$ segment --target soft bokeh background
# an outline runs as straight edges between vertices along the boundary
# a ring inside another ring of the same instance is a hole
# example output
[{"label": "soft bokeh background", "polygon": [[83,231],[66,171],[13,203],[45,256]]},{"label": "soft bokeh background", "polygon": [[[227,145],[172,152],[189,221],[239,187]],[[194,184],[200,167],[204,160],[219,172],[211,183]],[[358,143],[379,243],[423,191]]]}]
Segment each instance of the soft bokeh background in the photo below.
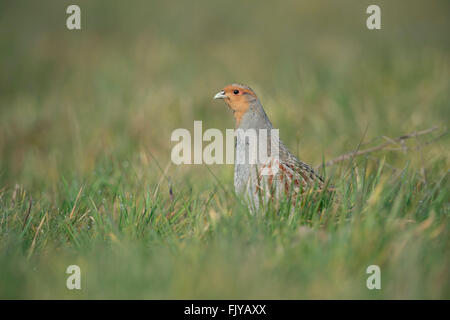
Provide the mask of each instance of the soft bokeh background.
[{"label": "soft bokeh background", "polygon": [[[193,129],[193,120],[203,120],[203,128],[234,128],[233,119],[224,104],[211,99],[224,85],[234,82],[246,83],[256,91],[274,125],[280,128],[281,139],[304,161],[315,165],[356,148],[360,142],[383,143],[382,136],[393,137],[434,126],[447,127],[450,119],[450,36],[449,1],[219,1],[75,1],[81,8],[82,29],[76,32],[65,29],[66,9],[73,1],[0,1],[0,194],[1,198],[0,271],[0,297],[39,298],[402,298],[449,298],[448,174],[448,135],[419,150],[407,152],[380,152],[354,162],[377,171],[378,160],[386,159],[385,185],[394,173],[408,167],[407,182],[412,186],[404,202],[413,201],[410,209],[397,207],[386,197],[386,206],[405,213],[426,211],[426,215],[404,219],[434,225],[436,229],[420,225],[432,234],[422,239],[415,229],[405,231],[405,238],[380,240],[382,229],[366,226],[354,233],[350,227],[328,234],[295,227],[295,234],[276,235],[275,227],[262,224],[254,229],[247,222],[219,218],[239,215],[226,192],[232,191],[232,166],[170,166],[171,132],[177,128]],[[365,267],[370,263],[387,265],[392,285],[386,280],[383,292],[369,292],[365,287]],[[65,290],[65,267],[75,263],[81,264],[85,277],[81,293]],[[370,31],[365,27],[366,7],[377,3],[382,9],[382,30]],[[139,223],[148,212],[165,217],[182,211],[196,217],[191,220],[163,220],[150,226]],[[167,179],[160,173],[166,169],[177,203],[172,205]],[[425,210],[419,206],[425,197],[430,202]],[[428,139],[411,141],[412,148]],[[75,224],[68,217],[71,213],[79,218]],[[383,192],[381,184],[372,201]],[[392,234],[402,229],[394,224]]]}]

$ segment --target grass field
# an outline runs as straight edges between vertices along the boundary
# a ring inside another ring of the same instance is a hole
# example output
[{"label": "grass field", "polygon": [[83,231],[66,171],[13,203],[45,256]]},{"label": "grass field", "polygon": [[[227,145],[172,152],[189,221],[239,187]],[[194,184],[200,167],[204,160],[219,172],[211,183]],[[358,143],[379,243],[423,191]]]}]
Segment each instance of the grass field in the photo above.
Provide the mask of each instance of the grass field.
[{"label": "grass field", "polygon": [[[268,1],[132,1],[77,1],[81,8],[82,30],[70,31],[65,27],[67,1],[1,1],[0,19],[0,298],[60,299],[145,298],[346,299],[450,299],[449,176],[449,135],[439,136],[450,123],[450,3],[446,1],[318,1],[288,1],[276,4]],[[286,207],[255,216],[248,213],[233,193],[233,167],[229,165],[172,165],[170,134],[175,128],[193,129],[193,120],[203,120],[203,128],[234,128],[234,121],[224,104],[211,99],[224,85],[234,82],[246,83],[255,90],[286,145],[305,162],[316,165],[357,148],[367,148],[408,133],[439,126],[435,132],[405,141],[408,149],[384,150],[360,156],[325,169],[342,198],[323,207],[310,200],[290,218]],[[377,3],[382,9],[382,30],[370,31],[365,26],[367,5]],[[66,267],[74,264],[81,267],[81,290],[66,289]],[[367,290],[368,265],[380,265],[382,290]]]}]

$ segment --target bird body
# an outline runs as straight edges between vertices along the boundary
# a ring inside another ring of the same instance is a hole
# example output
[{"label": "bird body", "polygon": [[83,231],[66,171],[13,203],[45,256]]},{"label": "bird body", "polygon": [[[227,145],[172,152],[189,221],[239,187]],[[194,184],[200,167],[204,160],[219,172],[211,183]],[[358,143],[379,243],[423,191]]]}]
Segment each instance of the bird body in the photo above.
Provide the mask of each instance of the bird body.
[{"label": "bird body", "polygon": [[[274,200],[278,201],[283,197],[288,197],[295,201],[307,188],[316,187],[320,189],[324,187],[324,180],[308,165],[299,160],[293,155],[279,138],[277,131],[273,127],[259,100],[254,92],[250,87],[238,84],[231,84],[216,94],[215,99],[223,99],[232,111],[236,121],[236,131],[248,132],[252,130],[256,131],[256,147],[252,146],[248,134],[236,134],[235,155],[234,182],[235,192],[245,198],[253,210],[258,210],[262,201]],[[271,156],[263,161],[259,156],[262,148],[267,148],[266,154]],[[252,164],[249,160],[253,157],[258,160]],[[263,137],[266,141],[266,145],[260,143]]]}]

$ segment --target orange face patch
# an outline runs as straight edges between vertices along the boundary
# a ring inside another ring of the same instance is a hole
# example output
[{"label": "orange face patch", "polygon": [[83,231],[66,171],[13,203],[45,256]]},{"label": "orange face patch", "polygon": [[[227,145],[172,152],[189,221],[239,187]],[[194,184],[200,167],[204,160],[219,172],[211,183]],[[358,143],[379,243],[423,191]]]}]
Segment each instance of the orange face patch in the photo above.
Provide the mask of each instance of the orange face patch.
[{"label": "orange face patch", "polygon": [[249,107],[248,94],[256,98],[256,96],[252,90],[238,86],[234,85],[227,85],[223,90],[226,97],[224,100],[225,102],[233,111],[234,116],[236,120],[236,126],[238,126],[244,114],[248,111]]}]

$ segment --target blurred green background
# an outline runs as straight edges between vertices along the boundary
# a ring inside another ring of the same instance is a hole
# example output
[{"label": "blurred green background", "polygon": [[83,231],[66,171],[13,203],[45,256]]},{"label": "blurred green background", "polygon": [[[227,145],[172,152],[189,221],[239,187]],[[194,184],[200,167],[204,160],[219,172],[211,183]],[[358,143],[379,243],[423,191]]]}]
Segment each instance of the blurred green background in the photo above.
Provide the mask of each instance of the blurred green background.
[{"label": "blurred green background", "polygon": [[[450,1],[189,1],[90,1],[75,1],[81,8],[81,30],[69,31],[66,27],[66,9],[73,1],[0,1],[0,298],[450,298],[449,269],[448,196],[449,140],[447,135],[420,150],[381,152],[354,160],[351,178],[344,174],[348,164],[336,168],[336,185],[355,185],[350,202],[369,218],[355,221],[355,212],[347,224],[323,231],[320,223],[304,216],[297,226],[276,217],[268,219],[249,217],[238,208],[233,197],[233,170],[231,165],[170,166],[171,132],[177,128],[193,129],[193,120],[203,120],[203,128],[234,128],[233,118],[223,103],[211,100],[215,93],[228,83],[238,82],[252,86],[289,149],[312,166],[354,149],[362,142],[383,143],[382,136],[393,137],[434,126],[449,126]],[[367,291],[365,268],[370,264],[380,264],[387,275],[381,291]],[[83,273],[82,290],[76,292],[65,289],[65,268],[70,264],[80,264]],[[366,28],[366,7],[372,3],[381,6],[382,30],[371,31]],[[348,207],[331,208],[324,214],[351,211]],[[372,175],[380,169],[378,159],[386,163],[381,175]],[[369,185],[360,187],[359,177],[368,177]],[[164,169],[174,192],[171,197],[167,179],[161,174]],[[414,148],[427,138],[410,142]]]}]

